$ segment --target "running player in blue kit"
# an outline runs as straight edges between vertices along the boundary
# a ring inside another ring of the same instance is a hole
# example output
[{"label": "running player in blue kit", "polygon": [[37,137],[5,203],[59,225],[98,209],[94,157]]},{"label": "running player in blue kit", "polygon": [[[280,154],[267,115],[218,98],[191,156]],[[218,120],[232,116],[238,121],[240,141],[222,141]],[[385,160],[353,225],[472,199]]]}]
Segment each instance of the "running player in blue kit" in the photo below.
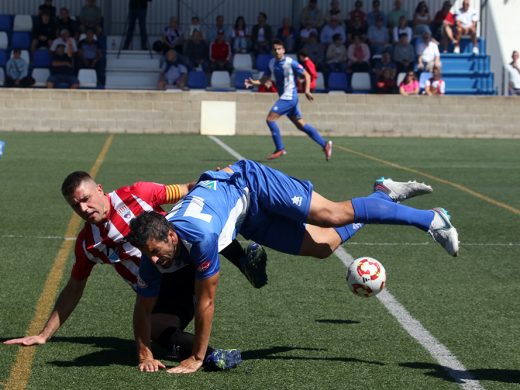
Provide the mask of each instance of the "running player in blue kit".
[{"label": "running player in blue kit", "polygon": [[297,81],[297,77],[305,77],[305,96],[309,101],[313,101],[314,97],[310,91],[310,86],[311,82],[309,73],[297,61],[285,56],[285,48],[283,42],[279,40],[274,40],[272,46],[274,57],[269,63],[269,67],[260,80],[255,80],[250,78],[245,80],[245,85],[247,88],[264,84],[273,76],[279,96],[279,100],[272,107],[266,119],[267,124],[271,132],[275,146],[275,151],[267,157],[270,160],[280,157],[286,153],[278,125],[276,122],[282,115],[286,115],[299,130],[305,132],[310,138],[321,146],[325,155],[326,160],[329,161],[332,154],[332,141],[325,141],[319,133],[317,129],[303,121],[301,112],[298,104]]},{"label": "running player in blue kit", "polygon": [[131,222],[131,232],[127,239],[143,252],[139,273],[138,294],[134,310],[134,331],[140,362],[155,371],[162,365],[152,355],[149,339],[149,318],[160,288],[161,272],[172,272],[191,263],[196,269],[195,342],[191,356],[169,371],[173,373],[191,373],[200,369],[209,342],[214,311],[214,303],[220,268],[218,252],[239,234],[260,244],[284,253],[321,258],[329,257],[337,247],[349,239],[365,224],[384,224],[411,225],[429,233],[452,257],[458,254],[458,234],[445,209],[421,210],[398,204],[406,199],[431,192],[431,186],[413,181],[399,182],[383,178],[376,180],[373,194],[342,202],[333,202],[316,193],[311,182],[297,179],[254,161],[241,160],[222,170],[204,172],[193,190],[165,216],[151,212],[143,213]]}]

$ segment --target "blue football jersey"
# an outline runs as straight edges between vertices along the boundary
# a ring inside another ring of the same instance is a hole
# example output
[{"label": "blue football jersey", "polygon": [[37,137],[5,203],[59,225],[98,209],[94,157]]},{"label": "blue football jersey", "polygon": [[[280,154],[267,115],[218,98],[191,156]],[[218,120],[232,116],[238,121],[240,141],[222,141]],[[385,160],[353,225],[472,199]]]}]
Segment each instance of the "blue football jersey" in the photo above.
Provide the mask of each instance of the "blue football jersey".
[{"label": "blue football jersey", "polygon": [[297,100],[297,77],[303,76],[304,70],[303,66],[298,63],[297,61],[290,57],[284,57],[283,59],[278,61],[274,58],[269,62],[268,71],[264,72],[266,76],[273,76],[280,99],[285,100]]}]

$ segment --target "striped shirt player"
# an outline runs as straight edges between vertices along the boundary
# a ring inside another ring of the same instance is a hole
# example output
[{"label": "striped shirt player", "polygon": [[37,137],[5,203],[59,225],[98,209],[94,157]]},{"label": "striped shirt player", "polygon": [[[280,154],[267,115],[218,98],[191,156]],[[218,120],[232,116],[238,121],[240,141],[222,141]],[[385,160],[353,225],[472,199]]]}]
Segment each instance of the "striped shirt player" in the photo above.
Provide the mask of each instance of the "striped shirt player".
[{"label": "striped shirt player", "polygon": [[255,80],[250,78],[245,81],[246,87],[257,86],[263,85],[273,77],[279,96],[279,98],[272,107],[267,116],[266,121],[272,135],[273,141],[275,145],[275,151],[267,157],[269,160],[278,158],[286,154],[286,150],[281,137],[280,130],[276,122],[282,115],[287,116],[296,127],[298,129],[304,132],[315,142],[320,145],[328,162],[332,154],[332,141],[325,141],[316,128],[304,122],[298,103],[297,77],[305,77],[305,96],[311,102],[314,98],[310,90],[311,82],[311,78],[308,72],[295,60],[291,57],[285,56],[285,49],[282,41],[274,40],[272,45],[274,57],[268,64],[268,68],[260,80]]}]

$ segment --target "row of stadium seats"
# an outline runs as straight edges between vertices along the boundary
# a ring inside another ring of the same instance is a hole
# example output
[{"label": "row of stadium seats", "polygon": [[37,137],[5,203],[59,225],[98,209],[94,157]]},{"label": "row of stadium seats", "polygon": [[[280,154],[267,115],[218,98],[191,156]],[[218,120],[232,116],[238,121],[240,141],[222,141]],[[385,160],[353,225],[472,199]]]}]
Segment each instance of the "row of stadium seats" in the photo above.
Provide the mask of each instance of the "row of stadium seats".
[{"label": "row of stadium seats", "polygon": [[[97,88],[97,75],[94,69],[80,69],[78,72],[78,79],[80,84],[80,88],[87,89],[93,89]],[[50,75],[50,70],[47,68],[33,68],[31,74],[35,81],[34,87],[41,87],[45,88],[47,85],[47,80]],[[4,68],[0,67],[0,87],[4,85],[5,79],[5,73]],[[56,85],[55,88],[64,88],[69,86]]]}]

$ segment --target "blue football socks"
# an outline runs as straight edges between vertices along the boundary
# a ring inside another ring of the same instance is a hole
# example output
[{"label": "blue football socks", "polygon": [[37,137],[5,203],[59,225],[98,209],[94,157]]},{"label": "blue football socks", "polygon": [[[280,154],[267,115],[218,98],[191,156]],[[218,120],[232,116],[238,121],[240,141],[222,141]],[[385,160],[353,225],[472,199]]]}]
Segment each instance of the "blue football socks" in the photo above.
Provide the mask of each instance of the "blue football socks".
[{"label": "blue football socks", "polygon": [[272,134],[272,137],[277,151],[284,149],[285,149],[282,140],[279,127],[275,121],[267,121],[267,124]]},{"label": "blue football socks", "polygon": [[305,124],[303,127],[303,131],[313,140],[321,146],[322,148],[326,146],[326,141],[322,138],[317,129],[316,129],[312,126],[309,124]]}]

